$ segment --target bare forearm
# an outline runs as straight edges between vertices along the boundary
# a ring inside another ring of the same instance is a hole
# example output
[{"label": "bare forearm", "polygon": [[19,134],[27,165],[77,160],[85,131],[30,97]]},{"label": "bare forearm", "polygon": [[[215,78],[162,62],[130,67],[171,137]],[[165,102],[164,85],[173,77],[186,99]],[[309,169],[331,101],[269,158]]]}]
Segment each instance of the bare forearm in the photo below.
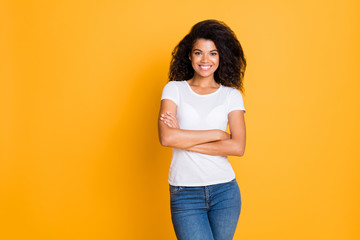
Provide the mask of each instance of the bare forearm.
[{"label": "bare forearm", "polygon": [[187,130],[176,128],[168,128],[165,136],[163,136],[163,145],[169,147],[185,149],[198,144],[210,142],[225,139],[226,136],[224,131],[216,129],[210,130]]},{"label": "bare forearm", "polygon": [[226,139],[228,140],[223,140],[195,145],[184,149],[187,150],[202,153],[211,155],[228,156],[242,156],[244,153],[244,148],[239,142],[234,140],[235,139]]}]

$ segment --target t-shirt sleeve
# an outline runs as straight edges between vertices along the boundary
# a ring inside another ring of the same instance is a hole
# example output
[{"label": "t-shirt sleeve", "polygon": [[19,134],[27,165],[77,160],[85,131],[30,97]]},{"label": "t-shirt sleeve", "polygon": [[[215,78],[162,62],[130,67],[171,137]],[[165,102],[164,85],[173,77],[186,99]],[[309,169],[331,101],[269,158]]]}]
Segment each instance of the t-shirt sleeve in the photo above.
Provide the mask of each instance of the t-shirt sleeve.
[{"label": "t-shirt sleeve", "polygon": [[164,87],[162,93],[161,100],[165,99],[169,99],[173,101],[177,106],[179,102],[179,93],[175,82],[173,81],[169,81]]},{"label": "t-shirt sleeve", "polygon": [[246,110],[245,109],[242,95],[237,89],[233,88],[231,92],[229,97],[228,108],[228,115],[231,111],[238,110],[244,110],[244,115],[246,112]]}]

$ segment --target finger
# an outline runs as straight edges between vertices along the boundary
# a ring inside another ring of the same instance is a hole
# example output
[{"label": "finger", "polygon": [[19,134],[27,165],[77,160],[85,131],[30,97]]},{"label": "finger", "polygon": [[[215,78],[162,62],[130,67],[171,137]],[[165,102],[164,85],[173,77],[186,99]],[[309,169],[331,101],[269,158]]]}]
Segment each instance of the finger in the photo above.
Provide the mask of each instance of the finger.
[{"label": "finger", "polygon": [[161,116],[160,120],[164,122],[164,123],[170,127],[175,127],[175,124],[172,119],[166,118],[162,118]]},{"label": "finger", "polygon": [[168,112],[166,112],[168,115],[169,116],[172,118],[176,119],[176,118],[172,113]]},{"label": "finger", "polygon": [[173,124],[171,122],[165,121],[163,122],[168,126],[172,128],[174,128]]},{"label": "finger", "polygon": [[172,119],[167,119],[169,120],[165,120],[173,127],[175,126],[175,124]]},{"label": "finger", "polygon": [[160,119],[170,119],[170,116],[163,114],[161,114]]},{"label": "finger", "polygon": [[165,114],[161,114],[160,118],[161,117],[166,118],[174,118],[172,116],[168,114],[168,112]]},{"label": "finger", "polygon": [[160,117],[161,120],[165,120],[171,122],[173,122],[173,119],[168,116],[163,116],[165,117]]},{"label": "finger", "polygon": [[169,116],[172,120],[175,124],[176,123],[177,126],[177,120],[175,116],[174,116],[169,112],[167,112],[168,115],[166,116]]},{"label": "finger", "polygon": [[168,117],[169,116],[171,118],[173,125],[175,128],[179,128],[178,123],[176,117],[171,114],[173,113],[167,112],[166,111]]}]

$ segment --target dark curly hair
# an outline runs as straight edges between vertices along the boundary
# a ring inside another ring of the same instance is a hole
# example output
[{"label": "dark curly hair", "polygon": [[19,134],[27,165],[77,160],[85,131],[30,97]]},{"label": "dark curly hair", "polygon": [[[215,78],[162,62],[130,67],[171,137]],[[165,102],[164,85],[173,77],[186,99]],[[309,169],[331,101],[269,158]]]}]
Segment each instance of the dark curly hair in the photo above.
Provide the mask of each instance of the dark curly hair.
[{"label": "dark curly hair", "polygon": [[169,77],[169,81],[183,81],[192,78],[194,74],[194,70],[188,57],[197,39],[204,39],[213,41],[219,53],[219,66],[214,74],[214,78],[217,83],[227,86],[236,88],[243,92],[243,82],[246,65],[246,60],[241,45],[233,31],[223,22],[211,19],[209,20],[201,21],[193,26],[191,30],[179,43],[174,49],[172,53],[172,57],[170,65]]}]

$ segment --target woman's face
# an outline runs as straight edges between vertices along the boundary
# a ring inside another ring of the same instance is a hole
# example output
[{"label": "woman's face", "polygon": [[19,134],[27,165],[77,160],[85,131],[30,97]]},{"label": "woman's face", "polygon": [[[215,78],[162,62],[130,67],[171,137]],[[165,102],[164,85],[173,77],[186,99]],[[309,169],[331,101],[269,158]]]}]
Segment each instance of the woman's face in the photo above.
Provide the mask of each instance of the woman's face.
[{"label": "woman's face", "polygon": [[198,75],[202,77],[207,77],[212,76],[218,67],[219,65],[219,55],[216,47],[213,41],[212,40],[202,39],[198,39],[194,44],[191,52],[189,55],[189,59],[191,60],[192,66],[195,72],[194,74]]}]

